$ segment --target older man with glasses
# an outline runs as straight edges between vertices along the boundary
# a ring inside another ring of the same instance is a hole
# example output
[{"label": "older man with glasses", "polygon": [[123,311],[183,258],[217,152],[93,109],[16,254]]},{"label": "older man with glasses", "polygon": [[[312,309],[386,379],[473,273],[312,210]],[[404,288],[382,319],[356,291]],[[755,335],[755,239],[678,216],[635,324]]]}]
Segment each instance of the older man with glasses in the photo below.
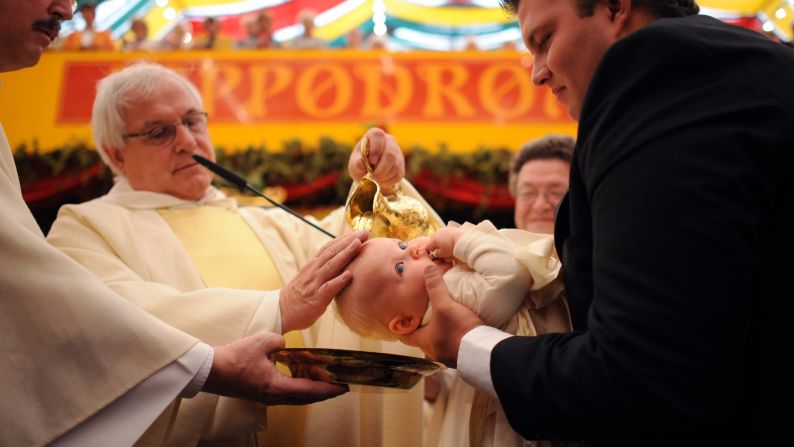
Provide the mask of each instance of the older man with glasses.
[{"label": "older man with glasses", "polygon": [[[213,161],[215,157],[200,94],[188,80],[157,64],[139,63],[107,77],[99,83],[92,117],[95,141],[103,158],[116,174],[116,182],[109,194],[87,203],[63,207],[48,236],[50,242],[87,267],[121,295],[170,324],[210,343],[225,343],[246,334],[267,331],[286,333],[287,346],[327,347],[419,355],[418,351],[399,344],[362,339],[345,328],[326,308],[335,292],[351,279],[342,266],[314,256],[329,237],[279,209],[239,208],[235,201],[210,185],[214,175],[192,159],[194,153]],[[277,407],[267,409],[267,429],[259,442],[269,446],[320,446],[419,445],[421,441],[421,388],[405,394],[353,393],[309,408]],[[168,408],[144,439],[164,439],[179,446],[213,441],[222,445],[248,445],[254,433],[264,430],[264,410],[249,403],[207,395]],[[376,181],[391,186],[403,180],[405,159],[393,140],[377,129],[367,132]],[[338,236],[347,231],[341,207],[316,224]],[[352,152],[349,166],[352,178],[361,178],[365,172],[359,151]],[[355,250],[358,246],[354,240],[343,250]],[[405,181],[402,190],[417,194]],[[402,414],[398,419],[387,414]]]},{"label": "older man with glasses", "polygon": [[[537,233],[554,234],[555,209],[568,190],[571,158],[576,141],[571,136],[550,134],[540,138],[528,141],[511,157],[508,184],[511,194],[515,199],[514,219],[516,228]],[[475,388],[463,381],[456,369],[448,369],[428,378],[428,397],[434,401],[431,428],[427,438],[433,446],[454,446],[475,444],[468,430],[460,430],[470,425],[471,404],[474,398]],[[569,329],[567,304],[560,300],[553,300],[550,306],[532,311],[540,318],[546,319],[553,315],[557,321],[565,320],[565,326]],[[506,442],[513,430],[501,430],[502,442]],[[562,324],[552,328],[546,328],[547,332],[562,331]],[[565,297],[560,283],[556,283],[556,293]]]},{"label": "older man with glasses", "polygon": [[528,142],[512,157],[509,175],[509,188],[512,195],[516,199],[514,217],[516,227],[535,232],[552,234],[554,230],[554,211],[568,189],[571,159],[575,142],[573,138],[563,135],[548,135]]}]

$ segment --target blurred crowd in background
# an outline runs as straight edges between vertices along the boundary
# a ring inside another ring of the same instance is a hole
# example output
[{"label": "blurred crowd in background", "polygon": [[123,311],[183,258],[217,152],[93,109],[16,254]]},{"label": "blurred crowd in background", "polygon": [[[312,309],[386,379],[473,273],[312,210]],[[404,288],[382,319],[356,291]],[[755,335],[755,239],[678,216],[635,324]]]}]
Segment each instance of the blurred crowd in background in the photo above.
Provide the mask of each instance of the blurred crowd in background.
[{"label": "blurred crowd in background", "polygon": [[[240,27],[245,33],[244,38],[232,39],[221,34],[221,21],[214,17],[207,17],[203,19],[201,30],[194,35],[188,23],[177,23],[165,37],[159,40],[152,39],[146,21],[139,18],[132,19],[128,31],[119,39],[113,39],[109,30],[101,30],[96,28],[96,5],[89,3],[82,3],[77,16],[84,22],[84,26],[59,38],[50,49],[57,50],[80,51],[109,51],[113,50],[132,51],[216,50],[249,49],[323,49],[330,48],[328,42],[314,35],[316,12],[307,9],[300,12],[296,18],[303,28],[303,33],[294,38],[281,42],[274,39],[272,17],[266,11],[240,17]],[[369,34],[365,38],[359,29],[355,28],[345,36],[345,43],[343,48],[369,50],[389,50],[388,35]],[[472,38],[467,40],[461,49],[466,51],[479,50],[476,40]],[[515,41],[506,41],[499,49],[515,51],[520,49]]]}]

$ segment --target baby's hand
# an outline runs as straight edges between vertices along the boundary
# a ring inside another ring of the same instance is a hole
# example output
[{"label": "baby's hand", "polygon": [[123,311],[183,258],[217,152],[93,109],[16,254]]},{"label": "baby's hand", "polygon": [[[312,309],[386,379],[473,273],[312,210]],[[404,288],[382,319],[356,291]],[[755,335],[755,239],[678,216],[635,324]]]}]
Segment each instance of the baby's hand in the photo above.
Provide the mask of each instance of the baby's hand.
[{"label": "baby's hand", "polygon": [[428,252],[434,252],[434,256],[438,258],[452,258],[455,245],[464,232],[457,228],[452,228],[446,227],[438,230],[430,239],[426,247],[425,247]]}]

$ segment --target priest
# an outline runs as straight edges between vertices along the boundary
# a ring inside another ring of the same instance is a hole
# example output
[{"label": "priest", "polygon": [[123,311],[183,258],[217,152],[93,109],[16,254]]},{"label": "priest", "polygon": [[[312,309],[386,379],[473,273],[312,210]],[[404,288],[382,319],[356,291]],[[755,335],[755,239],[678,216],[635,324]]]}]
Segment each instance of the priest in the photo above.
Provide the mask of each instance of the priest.
[{"label": "priest", "polygon": [[[404,345],[363,339],[341,324],[330,309],[321,316],[328,289],[336,289],[345,278],[322,280],[326,269],[339,267],[318,262],[316,252],[330,237],[282,210],[242,206],[211,185],[213,174],[191,158],[195,153],[213,161],[215,157],[201,95],[192,83],[170,69],[151,63],[136,63],[99,81],[92,117],[95,144],[116,177],[114,186],[107,195],[86,203],[62,207],[47,240],[100,277],[112,289],[151,314],[205,341],[223,344],[242,336],[264,330],[285,333],[288,347],[322,347],[421,355],[420,351]],[[167,438],[183,446],[214,442],[224,445],[247,445],[258,431],[260,443],[272,446],[319,446],[420,445],[422,392],[419,387],[407,393],[352,393],[335,400],[304,408],[269,408],[267,412],[251,403],[204,395],[186,402],[174,402],[152,427],[143,440]],[[404,159],[394,140],[376,128],[366,133],[370,148],[368,156],[375,180],[386,188],[401,182],[403,191],[417,197],[411,185],[404,181]],[[346,234],[343,209],[339,208],[315,224],[336,235]],[[360,179],[366,171],[359,150],[353,150],[349,164],[351,177]]]}]

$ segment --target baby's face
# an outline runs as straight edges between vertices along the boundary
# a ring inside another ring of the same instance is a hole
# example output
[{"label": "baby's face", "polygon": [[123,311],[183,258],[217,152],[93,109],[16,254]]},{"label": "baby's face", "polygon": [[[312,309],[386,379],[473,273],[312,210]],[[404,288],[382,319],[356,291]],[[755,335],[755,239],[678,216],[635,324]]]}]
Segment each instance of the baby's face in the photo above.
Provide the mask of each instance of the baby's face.
[{"label": "baby's face", "polygon": [[417,317],[420,323],[427,308],[428,298],[424,278],[424,269],[430,265],[436,265],[443,274],[452,266],[442,260],[434,260],[423,247],[427,244],[428,238],[418,238],[406,243],[397,239],[383,238],[373,238],[366,242],[356,260],[357,265],[353,276],[366,285],[360,290],[372,297],[383,297],[373,301],[384,307],[385,315],[403,315]]}]

